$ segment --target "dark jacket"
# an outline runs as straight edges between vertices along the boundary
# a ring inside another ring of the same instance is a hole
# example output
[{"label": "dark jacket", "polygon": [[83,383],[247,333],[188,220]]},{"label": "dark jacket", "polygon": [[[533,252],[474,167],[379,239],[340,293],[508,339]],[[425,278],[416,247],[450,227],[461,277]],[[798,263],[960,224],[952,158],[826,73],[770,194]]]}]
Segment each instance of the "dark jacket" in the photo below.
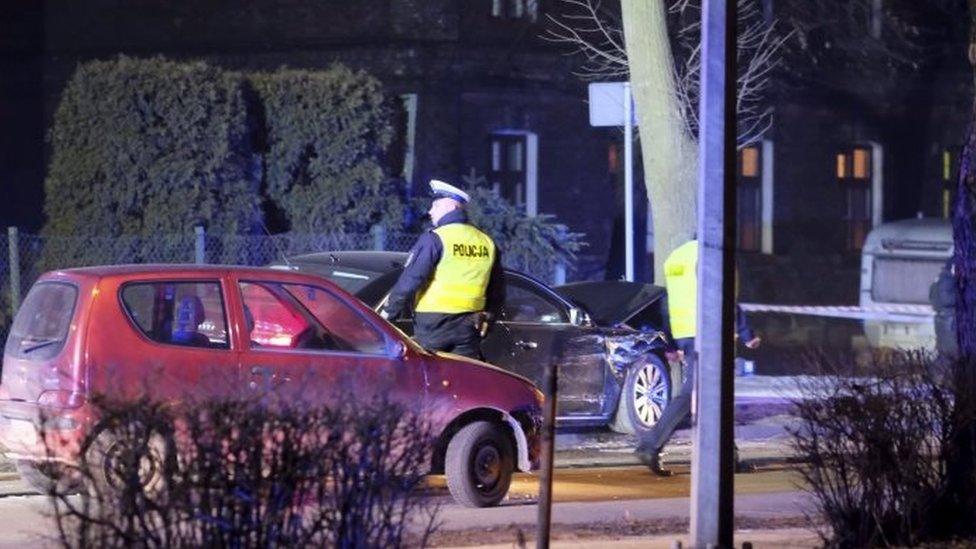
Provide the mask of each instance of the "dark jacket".
[{"label": "dark jacket", "polygon": [[[384,309],[390,319],[394,319],[405,314],[413,307],[417,292],[429,282],[443,254],[443,245],[439,237],[431,230],[422,234],[412,248],[400,277],[394,286]],[[486,292],[486,303],[485,310],[498,316],[505,299],[504,279],[501,264],[501,250],[496,247],[495,258],[491,270],[489,282]],[[468,218],[463,210],[456,210],[444,216],[437,225],[438,227],[454,223],[468,223]]]}]

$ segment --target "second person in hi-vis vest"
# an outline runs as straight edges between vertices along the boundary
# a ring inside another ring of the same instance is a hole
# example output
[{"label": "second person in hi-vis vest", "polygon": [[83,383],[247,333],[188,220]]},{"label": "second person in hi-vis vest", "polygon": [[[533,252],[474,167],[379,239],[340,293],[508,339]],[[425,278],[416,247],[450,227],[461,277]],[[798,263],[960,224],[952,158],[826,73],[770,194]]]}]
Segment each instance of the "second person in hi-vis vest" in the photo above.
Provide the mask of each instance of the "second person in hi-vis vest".
[{"label": "second person in hi-vis vest", "polygon": [[429,183],[434,198],[429,213],[434,227],[420,237],[411,250],[405,266],[382,311],[384,317],[394,319],[407,312],[412,305],[414,312],[414,339],[428,350],[444,351],[481,360],[480,341],[491,319],[497,318],[504,300],[505,292],[499,251],[490,237],[469,223],[464,208],[470,198],[467,193],[443,181],[433,180]]}]

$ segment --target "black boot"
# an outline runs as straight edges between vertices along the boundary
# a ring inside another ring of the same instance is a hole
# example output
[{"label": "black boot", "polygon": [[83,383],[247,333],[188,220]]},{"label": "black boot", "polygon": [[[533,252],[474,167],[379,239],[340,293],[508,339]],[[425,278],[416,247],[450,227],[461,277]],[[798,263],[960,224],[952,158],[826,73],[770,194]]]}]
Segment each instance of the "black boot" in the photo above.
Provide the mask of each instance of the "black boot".
[{"label": "black boot", "polygon": [[662,477],[668,477],[672,475],[672,471],[662,468],[660,460],[661,452],[657,450],[651,451],[638,448],[636,451],[638,457],[643,464],[647,466],[654,475]]}]

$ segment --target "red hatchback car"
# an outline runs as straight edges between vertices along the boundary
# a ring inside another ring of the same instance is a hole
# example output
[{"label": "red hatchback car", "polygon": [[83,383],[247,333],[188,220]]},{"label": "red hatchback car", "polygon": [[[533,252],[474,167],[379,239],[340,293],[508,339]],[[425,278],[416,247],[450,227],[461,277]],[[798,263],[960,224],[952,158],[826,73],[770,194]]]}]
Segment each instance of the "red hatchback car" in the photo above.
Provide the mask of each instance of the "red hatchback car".
[{"label": "red hatchback car", "polygon": [[72,462],[79,458],[82,442],[95,421],[90,399],[93,394],[125,399],[147,395],[156,400],[176,402],[190,398],[233,398],[268,390],[284,397],[326,404],[341,379],[354,379],[354,389],[365,396],[381,387],[392,401],[418,407],[439,435],[432,451],[431,473],[445,473],[454,499],[469,506],[495,506],[507,493],[513,470],[531,471],[537,463],[542,395],[528,380],[489,365],[460,357],[428,353],[352,296],[321,277],[269,269],[225,266],[162,265],[130,265],[74,269],[47,273],[35,283],[18,312],[5,347],[0,392],[0,441],[27,480],[43,486],[45,469],[52,460]]}]

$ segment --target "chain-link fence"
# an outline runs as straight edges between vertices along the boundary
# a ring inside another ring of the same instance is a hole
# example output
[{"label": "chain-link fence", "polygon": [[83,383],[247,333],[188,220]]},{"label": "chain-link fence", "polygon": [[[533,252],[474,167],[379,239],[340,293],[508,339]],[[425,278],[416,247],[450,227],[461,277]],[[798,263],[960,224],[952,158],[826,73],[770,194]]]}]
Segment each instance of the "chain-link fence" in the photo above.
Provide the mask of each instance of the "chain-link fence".
[{"label": "chain-link fence", "polygon": [[[323,251],[368,250],[408,251],[417,238],[418,234],[388,231],[376,226],[370,233],[292,234],[253,236],[207,234],[200,228],[192,228],[184,234],[169,235],[109,237],[44,237],[34,234],[20,233],[12,227],[0,237],[0,342],[5,342],[15,310],[34,281],[45,271],[98,264],[165,263],[214,263],[262,266],[290,256]],[[530,274],[547,283],[562,283],[580,273],[573,267],[531,257],[523,257],[513,254],[502,254],[506,267]]]}]

